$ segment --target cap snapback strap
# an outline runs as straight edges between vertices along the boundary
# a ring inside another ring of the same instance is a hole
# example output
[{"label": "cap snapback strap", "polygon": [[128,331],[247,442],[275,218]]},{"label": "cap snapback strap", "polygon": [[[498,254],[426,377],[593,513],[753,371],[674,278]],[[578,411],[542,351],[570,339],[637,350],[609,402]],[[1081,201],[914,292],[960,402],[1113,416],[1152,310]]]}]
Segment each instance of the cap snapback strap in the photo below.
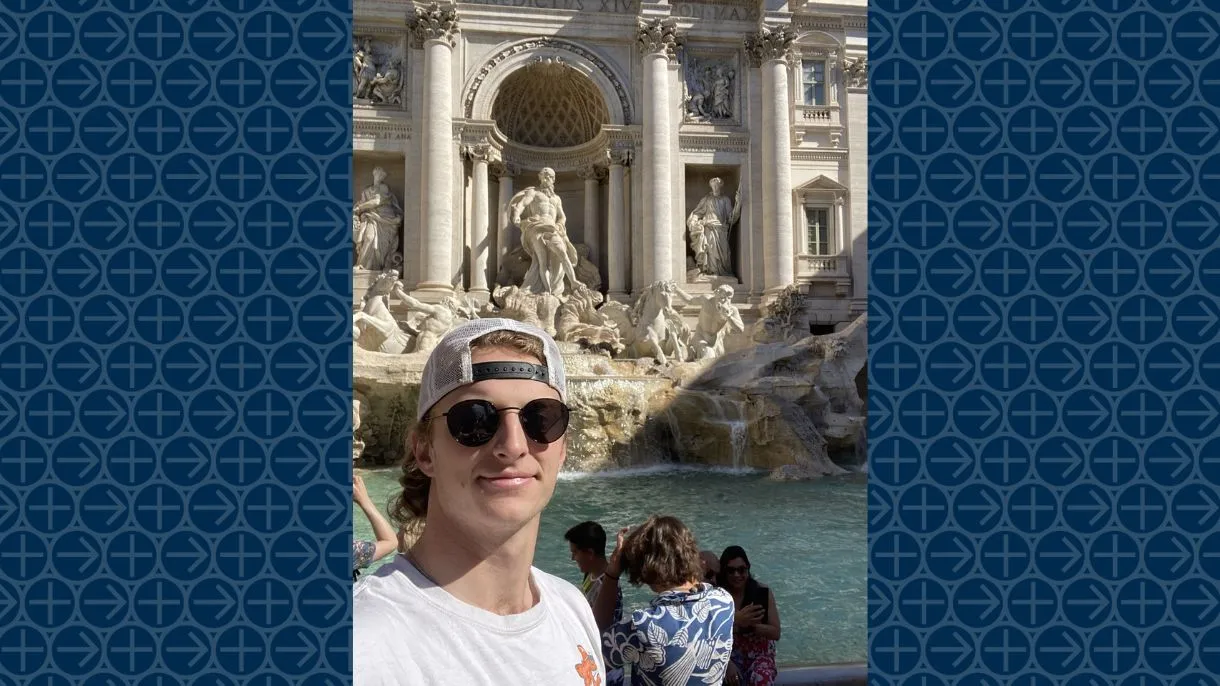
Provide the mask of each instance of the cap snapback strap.
[{"label": "cap snapback strap", "polygon": [[493,379],[519,379],[539,381],[545,383],[549,382],[548,370],[546,366],[523,362],[485,362],[472,364],[472,382]]}]

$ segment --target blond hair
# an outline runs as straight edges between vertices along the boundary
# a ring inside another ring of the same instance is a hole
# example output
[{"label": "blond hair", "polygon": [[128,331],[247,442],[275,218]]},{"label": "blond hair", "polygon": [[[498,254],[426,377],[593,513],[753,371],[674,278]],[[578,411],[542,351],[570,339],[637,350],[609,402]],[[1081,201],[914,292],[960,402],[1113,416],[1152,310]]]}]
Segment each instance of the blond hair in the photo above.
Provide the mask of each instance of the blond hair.
[{"label": "blond hair", "polygon": [[[429,414],[414,425],[406,437],[399,481],[402,491],[392,502],[389,511],[390,519],[407,539],[417,537],[422,530],[427,511],[431,480],[419,467],[418,456],[430,449],[430,430],[434,418]],[[494,330],[471,341],[469,349],[499,349],[508,350],[533,357],[540,363],[545,363],[545,355],[542,342],[532,336],[514,331]]]}]

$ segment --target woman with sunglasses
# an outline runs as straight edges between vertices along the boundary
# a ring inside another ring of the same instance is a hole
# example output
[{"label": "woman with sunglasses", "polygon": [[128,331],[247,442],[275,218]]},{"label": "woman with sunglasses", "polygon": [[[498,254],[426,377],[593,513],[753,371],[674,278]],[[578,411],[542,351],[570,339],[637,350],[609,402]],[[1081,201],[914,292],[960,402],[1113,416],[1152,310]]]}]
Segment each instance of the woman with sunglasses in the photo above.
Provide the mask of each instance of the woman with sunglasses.
[{"label": "woman with sunglasses", "polygon": [[734,636],[731,660],[733,664],[727,684],[731,686],[769,686],[778,678],[775,660],[776,644],[780,637],[780,622],[774,595],[768,587],[757,582],[751,575],[749,558],[741,546],[729,546],[722,553],[720,559],[720,585],[730,593],[737,609],[734,618]]},{"label": "woman with sunglasses", "polygon": [[[701,580],[702,568],[693,534],[675,517],[654,515],[634,530],[623,529],[618,532],[616,549],[608,562],[594,613],[603,632],[603,650],[607,668],[616,669],[631,664],[633,686],[704,686],[721,683],[725,676],[732,644],[733,608],[728,592]],[[658,594],[648,606],[612,622],[619,578],[625,572],[632,585],[644,584]]]},{"label": "woman with sunglasses", "polygon": [[419,535],[408,551],[363,580],[354,592],[353,677],[356,685],[483,686],[534,683],[563,686],[592,686],[605,682],[600,635],[587,602],[576,586],[533,567],[541,512],[551,498],[566,451],[565,437],[569,416],[563,360],[553,339],[536,327],[505,319],[481,319],[461,324],[446,335],[431,352],[422,374],[416,424],[408,437],[400,481],[402,492],[389,513],[402,530]]}]

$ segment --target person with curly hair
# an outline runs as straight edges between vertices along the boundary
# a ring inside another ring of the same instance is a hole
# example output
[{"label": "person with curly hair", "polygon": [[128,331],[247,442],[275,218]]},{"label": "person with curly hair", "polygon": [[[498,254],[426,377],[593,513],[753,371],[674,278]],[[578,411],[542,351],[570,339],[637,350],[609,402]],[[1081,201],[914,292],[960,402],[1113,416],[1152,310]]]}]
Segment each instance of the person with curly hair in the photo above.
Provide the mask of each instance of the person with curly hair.
[{"label": "person with curly hair", "polygon": [[400,482],[402,489],[389,514],[412,545],[407,551],[362,580],[354,590],[353,635],[353,681],[357,686],[546,684],[557,686],[603,686],[605,679],[600,634],[587,601],[575,585],[533,567],[541,513],[551,498],[564,460],[569,413],[563,361],[555,341],[541,329],[512,320],[493,318],[464,322],[444,336],[430,354],[422,374],[416,424],[407,440]]},{"label": "person with curly hair", "polygon": [[[693,533],[678,519],[671,516],[653,515],[634,530],[623,529],[618,532],[616,549],[608,561],[594,614],[603,633],[603,654],[608,670],[630,665],[633,686],[704,686],[723,683],[732,650],[734,609],[731,596],[724,590],[703,581],[703,567]],[[657,594],[648,607],[635,611],[615,623],[613,615],[620,576],[625,572],[633,586],[646,585]]]}]

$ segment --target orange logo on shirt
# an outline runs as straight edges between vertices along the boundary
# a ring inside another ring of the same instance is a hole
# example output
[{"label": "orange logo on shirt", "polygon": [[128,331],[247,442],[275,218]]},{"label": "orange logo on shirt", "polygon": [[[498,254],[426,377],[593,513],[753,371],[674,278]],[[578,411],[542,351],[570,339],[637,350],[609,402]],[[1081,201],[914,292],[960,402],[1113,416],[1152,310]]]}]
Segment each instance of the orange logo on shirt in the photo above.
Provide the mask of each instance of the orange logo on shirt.
[{"label": "orange logo on shirt", "polygon": [[584,646],[578,646],[582,659],[575,667],[578,674],[584,681],[584,686],[602,686],[602,681],[597,669],[597,664],[590,654],[585,650]]}]

